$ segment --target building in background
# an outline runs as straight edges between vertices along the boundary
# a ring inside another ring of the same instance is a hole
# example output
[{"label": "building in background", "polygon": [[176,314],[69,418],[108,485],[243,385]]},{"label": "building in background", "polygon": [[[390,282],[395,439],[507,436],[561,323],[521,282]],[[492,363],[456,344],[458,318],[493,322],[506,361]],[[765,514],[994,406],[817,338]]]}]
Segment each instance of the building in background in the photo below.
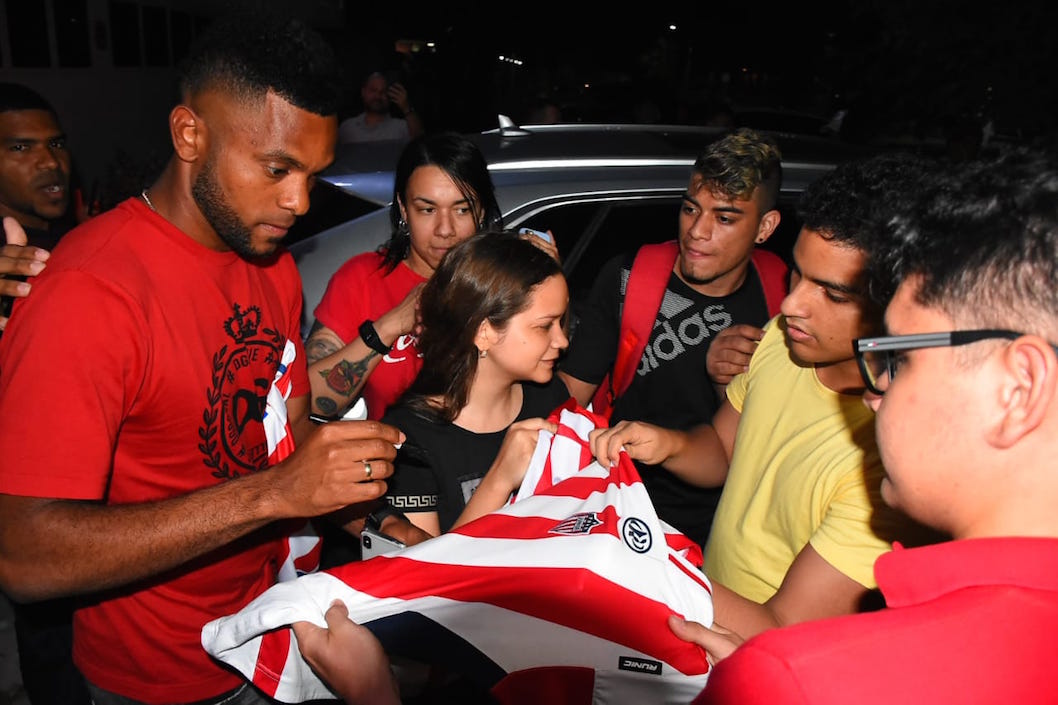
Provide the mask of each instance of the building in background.
[{"label": "building in background", "polygon": [[[175,66],[184,55],[197,33],[212,17],[240,3],[195,0],[0,0],[0,80],[22,83],[33,87],[51,102],[63,120],[86,197],[106,207],[150,181],[172,151],[165,118],[177,98]],[[298,12],[318,29],[337,32],[345,25],[345,9],[343,0],[297,0]]]}]

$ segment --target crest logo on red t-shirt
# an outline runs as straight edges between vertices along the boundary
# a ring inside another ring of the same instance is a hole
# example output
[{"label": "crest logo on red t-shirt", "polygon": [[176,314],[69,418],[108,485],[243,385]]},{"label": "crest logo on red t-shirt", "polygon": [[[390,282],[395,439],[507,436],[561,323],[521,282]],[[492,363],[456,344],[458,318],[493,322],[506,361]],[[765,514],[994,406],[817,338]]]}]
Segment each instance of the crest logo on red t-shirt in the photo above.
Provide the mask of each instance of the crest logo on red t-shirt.
[{"label": "crest logo on red t-shirt", "polygon": [[261,319],[261,313],[259,307],[251,306],[243,312],[239,304],[234,304],[234,315],[225,322],[224,329],[238,344],[257,334]]},{"label": "crest logo on red t-shirt", "polygon": [[255,306],[244,308],[237,303],[233,305],[233,315],[223,323],[224,330],[233,342],[223,346],[213,357],[212,387],[207,390],[208,407],[203,411],[203,425],[199,428],[200,442],[199,447],[205,456],[204,462],[217,478],[230,479],[267,467],[269,451],[263,423],[268,393],[281,360],[285,337],[277,331],[261,325],[261,310]]}]

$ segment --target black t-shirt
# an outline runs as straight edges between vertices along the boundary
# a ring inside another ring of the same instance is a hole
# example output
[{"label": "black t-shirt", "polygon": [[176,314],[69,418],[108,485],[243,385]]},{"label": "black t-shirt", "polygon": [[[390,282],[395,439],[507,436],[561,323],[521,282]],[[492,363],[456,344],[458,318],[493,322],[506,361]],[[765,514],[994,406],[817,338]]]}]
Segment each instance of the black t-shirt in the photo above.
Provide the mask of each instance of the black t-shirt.
[{"label": "black t-shirt", "polygon": [[[752,265],[742,286],[726,297],[708,297],[690,288],[675,273],[671,274],[650,338],[630,386],[615,402],[611,417],[612,425],[624,419],[648,422],[666,428],[684,430],[711,420],[720,404],[706,369],[707,350],[717,333],[732,325],[745,323],[761,327],[769,318],[762,284]],[[621,310],[634,255],[621,255],[609,261],[600,272],[586,305],[581,309],[568,353],[561,363],[562,370],[585,383],[599,384],[614,365],[620,329]],[[721,489],[704,489],[687,484],[662,467],[636,463],[659,516],[699,544],[705,544]]]},{"label": "black t-shirt", "polygon": [[[382,421],[396,427],[405,433],[407,442],[398,453],[393,476],[388,480],[387,498],[391,506],[405,512],[438,511],[441,532],[448,531],[461,513],[467,502],[496,457],[506,434],[506,429],[491,433],[473,433],[454,424],[424,417],[401,402],[388,409]],[[570,398],[565,386],[557,376],[545,385],[522,382],[523,402],[517,420],[547,416]]]}]

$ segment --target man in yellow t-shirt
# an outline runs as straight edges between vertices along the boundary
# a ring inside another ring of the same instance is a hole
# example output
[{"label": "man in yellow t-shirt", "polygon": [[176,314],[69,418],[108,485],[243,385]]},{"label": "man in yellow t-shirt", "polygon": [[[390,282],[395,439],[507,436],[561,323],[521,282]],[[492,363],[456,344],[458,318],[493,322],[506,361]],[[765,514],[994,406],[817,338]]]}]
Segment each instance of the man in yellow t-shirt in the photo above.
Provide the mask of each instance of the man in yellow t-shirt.
[{"label": "man in yellow t-shirt", "polygon": [[875,587],[873,564],[877,556],[889,549],[892,536],[903,522],[901,516],[886,508],[878,492],[884,474],[874,441],[873,414],[858,395],[839,392],[824,384],[813,365],[798,364],[786,344],[783,318],[775,318],[768,325],[746,373],[737,376],[727,387],[728,401],[739,417],[728,477],[707,547],[705,569],[710,578],[750,600],[763,603],[776,595],[797,555],[808,545],[833,568],[867,589]]},{"label": "man in yellow t-shirt", "polygon": [[878,494],[882,473],[874,440],[872,413],[860,401],[863,386],[851,341],[880,330],[880,311],[866,295],[866,253],[885,245],[887,218],[927,171],[919,161],[890,155],[842,165],[810,186],[803,195],[798,214],[803,225],[794,248],[790,292],[765,332],[736,327],[729,334],[744,337],[749,366],[728,385],[728,398],[711,421],[686,432],[626,421],[592,435],[592,448],[600,462],[608,462],[623,447],[634,459],[659,463],[688,482],[703,486],[725,485],[706,550],[706,572],[713,581],[717,622],[745,638],[772,627],[858,611],[875,583],[871,567],[878,556],[888,550],[899,529],[914,529],[912,522],[887,509]]}]

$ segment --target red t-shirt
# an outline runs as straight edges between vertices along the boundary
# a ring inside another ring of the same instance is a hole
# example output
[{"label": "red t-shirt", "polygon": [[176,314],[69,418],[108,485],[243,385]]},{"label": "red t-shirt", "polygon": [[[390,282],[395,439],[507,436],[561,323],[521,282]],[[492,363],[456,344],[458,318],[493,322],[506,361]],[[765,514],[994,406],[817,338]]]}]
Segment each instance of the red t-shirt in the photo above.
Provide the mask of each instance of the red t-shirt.
[{"label": "red t-shirt", "polygon": [[[261,415],[287,340],[295,343],[291,398],[308,394],[308,380],[299,333],[301,283],[293,260],[286,252],[263,264],[250,264],[232,252],[217,252],[202,246],[135,199],[72,230],[55,251],[44,273],[34,281],[34,295],[20,302],[0,343],[0,442],[5,458],[0,470],[0,492],[19,495],[107,501],[108,505],[150,501],[177,496],[266,468],[269,454]],[[75,614],[74,659],[87,678],[98,686],[149,703],[200,700],[239,686],[242,679],[212,660],[200,646],[200,630],[206,622],[240,608],[275,582],[276,564],[281,553],[275,525],[170,573],[92,599]]]},{"label": "red t-shirt", "polygon": [[799,704],[920,705],[943,703],[1043,705],[1055,702],[1058,684],[1055,668],[1055,632],[1058,628],[1058,538],[1008,537],[952,541],[906,550],[899,547],[877,559],[874,572],[888,606],[880,611],[811,622],[765,632],[750,640],[717,665],[694,705],[720,704],[755,705]]},{"label": "red t-shirt", "polygon": [[[401,303],[413,288],[426,280],[402,262],[390,272],[382,267],[383,257],[374,251],[351,258],[336,271],[314,313],[316,320],[333,331],[346,345],[359,336],[358,329],[365,319],[375,320]],[[367,405],[369,419],[380,419],[386,410],[412,384],[422,365],[417,336],[402,335],[370,374],[361,392]]]}]

